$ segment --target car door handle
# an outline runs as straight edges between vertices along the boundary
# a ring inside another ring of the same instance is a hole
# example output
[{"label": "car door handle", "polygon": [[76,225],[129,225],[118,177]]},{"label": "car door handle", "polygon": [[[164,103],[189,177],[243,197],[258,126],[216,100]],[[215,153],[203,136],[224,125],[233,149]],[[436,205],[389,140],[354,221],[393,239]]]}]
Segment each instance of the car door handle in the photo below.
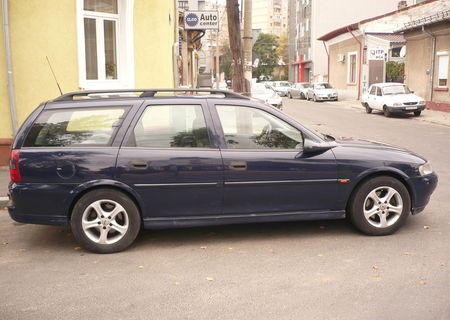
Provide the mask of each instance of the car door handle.
[{"label": "car door handle", "polygon": [[131,160],[131,166],[136,169],[141,169],[139,170],[147,169],[148,165],[146,161],[137,160],[133,160],[132,162]]},{"label": "car door handle", "polygon": [[247,163],[244,161],[232,161],[231,163],[230,161],[229,168],[232,170],[246,170],[247,168]]}]

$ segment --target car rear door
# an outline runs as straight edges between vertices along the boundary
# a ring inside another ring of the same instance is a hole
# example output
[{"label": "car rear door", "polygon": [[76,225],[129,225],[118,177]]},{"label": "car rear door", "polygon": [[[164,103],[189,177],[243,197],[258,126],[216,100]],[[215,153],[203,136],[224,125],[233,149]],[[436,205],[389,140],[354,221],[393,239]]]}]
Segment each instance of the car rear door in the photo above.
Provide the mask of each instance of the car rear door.
[{"label": "car rear door", "polygon": [[159,220],[220,214],[222,210],[223,166],[219,149],[215,142],[211,118],[204,99],[174,99],[149,100],[145,103],[130,127],[120,150],[117,162],[118,180],[127,184],[134,188],[141,198],[144,205],[143,211],[144,221]]},{"label": "car rear door", "polygon": [[224,215],[237,214],[259,214],[291,212],[313,212],[331,210],[335,207],[337,187],[337,167],[334,155],[331,150],[313,155],[304,155],[301,151],[304,137],[301,131],[293,125],[282,119],[282,115],[270,110],[247,105],[238,101],[231,103],[216,103],[211,110],[218,130],[224,138],[221,148],[224,165],[224,198],[223,211]]}]

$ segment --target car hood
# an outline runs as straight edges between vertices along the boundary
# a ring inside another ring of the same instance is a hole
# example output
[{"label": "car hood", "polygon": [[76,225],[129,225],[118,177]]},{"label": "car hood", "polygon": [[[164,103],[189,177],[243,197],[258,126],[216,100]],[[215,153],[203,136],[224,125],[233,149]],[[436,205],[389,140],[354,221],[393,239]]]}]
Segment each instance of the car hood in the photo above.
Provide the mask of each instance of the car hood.
[{"label": "car hood", "polygon": [[314,89],[314,92],[318,94],[331,94],[336,93],[336,90],[334,89]]},{"label": "car hood", "polygon": [[364,139],[348,138],[342,137],[333,142],[338,146],[346,148],[347,147],[362,149],[373,149],[397,152],[406,153],[420,158],[425,161],[427,161],[423,157],[407,149],[380,142],[371,140]]},{"label": "car hood", "polygon": [[286,92],[291,88],[289,87],[273,87],[273,88],[275,91]]},{"label": "car hood", "polygon": [[394,103],[413,102],[417,102],[421,100],[425,100],[420,97],[415,95],[416,94],[398,94],[394,95],[385,95],[384,97],[385,99]]}]

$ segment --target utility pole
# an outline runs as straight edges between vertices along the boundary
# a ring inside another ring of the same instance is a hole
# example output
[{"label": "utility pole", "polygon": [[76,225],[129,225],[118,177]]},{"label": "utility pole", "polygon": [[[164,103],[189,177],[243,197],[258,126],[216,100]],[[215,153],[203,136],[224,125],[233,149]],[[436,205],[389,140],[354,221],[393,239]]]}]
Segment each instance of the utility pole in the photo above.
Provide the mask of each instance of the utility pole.
[{"label": "utility pole", "polygon": [[239,9],[239,5],[238,0],[227,0],[226,5],[227,10],[228,26],[230,47],[232,55],[232,88],[234,92],[243,93],[247,93],[250,91],[247,85],[244,77],[244,73],[242,52],[241,39],[240,28]]},{"label": "utility pole", "polygon": [[252,48],[253,44],[252,39],[252,0],[245,0],[244,3],[244,62],[244,74],[246,82],[247,88],[251,88],[252,74]]}]

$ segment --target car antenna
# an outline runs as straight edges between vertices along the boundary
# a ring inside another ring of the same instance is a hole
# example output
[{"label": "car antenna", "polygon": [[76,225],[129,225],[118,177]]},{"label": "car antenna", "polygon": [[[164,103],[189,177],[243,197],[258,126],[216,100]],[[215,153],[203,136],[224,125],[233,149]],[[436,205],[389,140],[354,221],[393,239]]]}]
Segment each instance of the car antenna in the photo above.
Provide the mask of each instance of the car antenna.
[{"label": "car antenna", "polygon": [[61,95],[63,95],[63,93],[57,79],[52,67],[50,62],[48,56],[46,56],[47,61],[49,66],[54,78],[56,83]]}]

